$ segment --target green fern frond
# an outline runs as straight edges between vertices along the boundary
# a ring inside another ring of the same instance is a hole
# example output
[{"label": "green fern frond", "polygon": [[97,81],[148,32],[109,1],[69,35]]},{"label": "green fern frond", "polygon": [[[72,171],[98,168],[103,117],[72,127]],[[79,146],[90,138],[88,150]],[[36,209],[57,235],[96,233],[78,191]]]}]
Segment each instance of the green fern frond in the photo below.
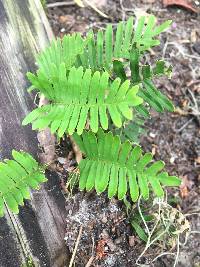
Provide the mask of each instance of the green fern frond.
[{"label": "green fern frond", "polygon": [[82,54],[86,45],[87,40],[85,40],[81,37],[80,33],[75,33],[71,35],[65,35],[62,39],[58,38],[58,39],[52,41],[50,46],[48,47],[41,53],[37,56],[37,63],[39,67],[39,68],[43,73],[45,75],[49,77],[52,73],[51,66],[53,66],[52,63],[58,68],[59,68],[60,64],[64,62],[66,69],[69,69],[74,65],[77,58],[77,55]]},{"label": "green fern frond", "polygon": [[[150,65],[140,66],[140,57],[143,52],[153,46],[159,44],[159,42],[156,38],[158,34],[167,29],[172,21],[167,21],[158,26],[155,25],[156,20],[154,16],[150,16],[147,18],[142,16],[134,25],[132,16],[127,22],[120,22],[117,26],[116,32],[111,25],[108,25],[105,31],[99,30],[96,35],[91,30],[88,34],[86,38],[84,38],[78,33],[71,35],[67,35],[62,39],[54,40],[48,48],[38,56],[37,61],[40,70],[41,76],[46,76],[53,81],[55,80],[55,68],[62,69],[61,65],[65,65],[66,70],[70,70],[72,66],[78,67],[82,66],[85,70],[89,68],[91,69],[93,73],[97,70],[107,70],[111,79],[117,76],[123,81],[127,80],[125,69],[127,65],[126,59],[130,60],[131,80],[134,85],[147,80],[152,80],[155,76],[163,74],[169,74],[171,67],[166,67],[164,61],[157,61],[155,67],[151,69]],[[140,95],[147,103],[157,111],[167,109],[169,112],[174,110],[173,104],[159,91],[155,87],[143,86]],[[144,89],[147,87],[152,89],[153,95],[149,95],[149,90]],[[138,109],[141,111],[145,110],[147,114],[147,110],[144,106]],[[34,89],[38,85],[32,85],[30,89]],[[157,99],[154,101],[155,94]]]},{"label": "green fern frond", "polygon": [[29,114],[23,121],[23,125],[30,123],[32,123],[33,129],[42,129],[48,127],[50,127],[53,133],[57,131],[60,138],[66,131],[71,135],[76,129],[78,134],[82,134],[82,133],[87,121],[89,124],[92,131],[97,133],[100,124],[104,130],[108,130],[108,113],[110,116],[112,121],[116,127],[121,127],[123,117],[129,120],[132,119],[132,107],[142,104],[142,100],[137,94],[139,87],[137,86],[130,87],[130,81],[121,82],[119,78],[109,83],[109,75],[106,71],[101,74],[97,71],[93,75],[90,69],[83,71],[83,66],[77,69],[73,67],[70,71],[68,75],[66,75],[66,69],[63,62],[58,69],[53,64],[52,69],[55,71],[50,75],[53,77],[51,80],[44,76],[42,72],[38,71],[37,76],[28,73],[28,77],[32,84],[40,90],[40,92],[44,94],[46,98],[50,100],[51,104],[36,109]]},{"label": "green fern frond", "polygon": [[160,44],[160,41],[156,39],[157,35],[167,29],[172,22],[169,20],[158,26],[156,26],[156,20],[154,16],[149,16],[149,18],[141,17],[134,25],[133,21],[135,20],[131,16],[127,22],[120,22],[117,26],[116,32],[115,33],[111,24],[107,26],[105,31],[99,30],[95,35],[91,29],[86,38],[84,38],[78,33],[71,35],[67,35],[62,39],[58,38],[57,40],[52,42],[48,48],[38,56],[37,61],[40,69],[47,75],[49,74],[49,66],[52,62],[58,67],[63,61],[68,69],[73,66],[77,67],[82,66],[86,69],[90,67],[93,71],[101,69],[105,69],[109,71],[113,68],[112,64],[114,60],[122,58],[126,59],[130,59],[130,53],[132,49],[138,49],[139,53],[140,53],[152,47]]},{"label": "green fern frond", "polygon": [[98,194],[108,189],[108,195],[111,199],[116,193],[119,199],[123,199],[127,192],[129,190],[132,201],[136,202],[140,194],[141,194],[144,199],[149,199],[149,186],[150,184],[154,193],[157,197],[162,197],[164,193],[163,189],[161,185],[174,186],[180,185],[180,179],[174,176],[170,176],[165,172],[161,171],[164,167],[164,162],[159,161],[151,163],[153,157],[151,153],[142,154],[142,149],[138,146],[132,147],[131,143],[127,141],[121,144],[119,136],[113,136],[112,132],[105,133],[100,129],[96,135],[90,131],[84,131],[81,137],[76,134],[72,135],[75,141],[86,157],[79,163],[80,177],[79,186],[81,190],[85,189],[89,191],[95,188]]},{"label": "green fern frond", "polygon": [[119,58],[130,59],[131,57],[131,51],[138,50],[139,54],[152,47],[160,44],[160,41],[156,39],[157,35],[168,28],[172,21],[169,20],[158,26],[155,26],[156,22],[156,19],[153,15],[148,18],[142,17],[137,21],[135,25],[133,23],[134,19],[131,16],[127,22],[120,22],[117,26],[116,34],[114,31],[112,25],[108,25],[105,31],[99,30],[96,35],[91,30],[87,37],[87,44],[84,50],[84,54],[78,55],[78,65],[81,65],[87,68],[89,67],[94,70],[101,69],[112,70],[113,66],[112,64],[115,59],[121,59]]},{"label": "green fern frond", "polygon": [[30,199],[30,195],[29,188],[38,189],[40,184],[47,181],[43,173],[43,171],[35,160],[29,154],[24,152],[20,152],[13,150],[12,155],[14,160],[7,160],[4,162],[0,162],[0,217],[4,216],[4,203],[6,203],[10,210],[15,213],[19,212],[18,206],[23,204],[24,199]]}]

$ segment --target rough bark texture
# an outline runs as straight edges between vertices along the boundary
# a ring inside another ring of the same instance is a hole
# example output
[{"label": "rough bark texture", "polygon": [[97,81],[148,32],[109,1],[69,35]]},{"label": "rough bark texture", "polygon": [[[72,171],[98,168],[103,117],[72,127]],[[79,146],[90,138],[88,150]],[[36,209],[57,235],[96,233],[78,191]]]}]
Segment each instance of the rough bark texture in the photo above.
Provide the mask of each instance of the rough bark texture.
[{"label": "rough bark texture", "polygon": [[[28,152],[37,158],[38,148],[37,132],[33,132],[30,127],[22,127],[21,122],[27,113],[33,109],[33,98],[26,91],[28,84],[25,76],[26,72],[35,68],[35,56],[37,52],[45,47],[53,36],[46,17],[39,0],[0,0],[0,160],[10,157],[12,149],[23,150]],[[65,214],[64,199],[59,189],[59,180],[55,173],[47,173],[49,179],[48,183],[43,186],[40,191],[32,193],[32,202],[25,202],[25,206],[20,209],[20,214],[16,216],[7,211],[5,217],[0,219],[0,267],[21,267],[29,256],[34,260],[35,266],[59,267],[65,265],[67,261],[68,251],[64,243],[65,221]]]}]

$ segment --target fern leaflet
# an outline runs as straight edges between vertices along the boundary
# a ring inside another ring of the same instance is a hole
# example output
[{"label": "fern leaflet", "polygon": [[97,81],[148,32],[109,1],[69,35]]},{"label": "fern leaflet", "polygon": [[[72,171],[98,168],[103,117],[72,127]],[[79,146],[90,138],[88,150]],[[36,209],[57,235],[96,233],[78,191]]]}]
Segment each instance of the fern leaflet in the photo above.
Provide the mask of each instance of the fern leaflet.
[{"label": "fern leaflet", "polygon": [[23,204],[23,199],[30,199],[30,195],[29,188],[38,189],[40,183],[47,181],[43,173],[43,169],[41,169],[36,161],[29,154],[24,152],[20,152],[13,150],[12,153],[14,160],[7,160],[4,162],[0,162],[0,217],[4,216],[4,201],[11,211],[15,213],[19,212],[18,206]]}]

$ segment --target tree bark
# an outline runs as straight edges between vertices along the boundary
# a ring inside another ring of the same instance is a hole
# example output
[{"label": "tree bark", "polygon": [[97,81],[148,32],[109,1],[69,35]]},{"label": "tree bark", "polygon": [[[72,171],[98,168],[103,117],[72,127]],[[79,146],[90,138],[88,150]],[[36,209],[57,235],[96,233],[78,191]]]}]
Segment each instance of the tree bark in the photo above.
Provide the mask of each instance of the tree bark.
[{"label": "tree bark", "polygon": [[[35,63],[35,55],[42,49],[48,45],[49,41],[53,36],[44,11],[39,0],[0,0],[0,160],[10,157],[12,149],[23,150],[30,153],[37,158],[39,149],[38,146],[37,133],[32,131],[30,127],[22,127],[21,123],[26,114],[32,110],[34,105],[34,97],[27,93],[28,82],[25,75],[27,71],[32,71],[36,68]],[[59,179],[55,173],[48,172],[47,176],[49,180],[38,192],[32,192],[32,200],[26,202],[24,207],[20,208],[20,215],[14,215],[7,210],[5,217],[0,219],[0,267],[19,267],[26,262],[29,257],[33,260],[35,266],[57,267],[66,266],[68,259],[68,251],[65,245],[64,239],[65,229],[65,200],[59,188]]]}]

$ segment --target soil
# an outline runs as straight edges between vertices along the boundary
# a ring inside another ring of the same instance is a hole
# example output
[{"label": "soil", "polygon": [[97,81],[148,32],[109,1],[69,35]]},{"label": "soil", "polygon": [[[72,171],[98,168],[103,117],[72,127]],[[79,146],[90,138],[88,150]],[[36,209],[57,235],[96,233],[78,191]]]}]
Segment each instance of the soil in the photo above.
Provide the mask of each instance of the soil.
[{"label": "soil", "polygon": [[[200,132],[200,36],[199,24],[200,20],[200,15],[178,6],[165,7],[161,1],[149,0],[138,1],[128,0],[115,1],[111,0],[103,1],[98,0],[98,4],[103,3],[99,8],[110,17],[105,19],[89,7],[81,8],[76,5],[65,6],[53,8],[47,8],[47,14],[55,35],[60,36],[77,31],[84,33],[91,28],[105,28],[107,23],[115,23],[132,15],[137,16],[141,14],[151,13],[157,16],[158,23],[172,18],[173,24],[169,31],[161,35],[161,46],[153,50],[150,55],[151,59],[164,57],[173,67],[173,74],[172,79],[160,78],[156,85],[172,99],[176,107],[175,113],[152,114],[152,118],[146,125],[146,133],[141,139],[141,145],[145,151],[152,151],[156,159],[163,159],[166,163],[166,169],[171,173],[176,174],[183,179],[183,183],[179,190],[169,191],[170,199],[175,201],[175,206],[185,214],[190,214],[189,219],[192,231],[196,231],[195,235],[191,233],[185,246],[181,246],[177,266],[182,267],[200,267],[200,219],[199,215],[200,199],[200,140],[199,136]],[[65,240],[72,254],[76,240],[82,224],[82,232],[75,259],[75,266],[100,266],[127,267],[136,266],[136,259],[145,247],[145,243],[138,238],[131,227],[126,215],[126,210],[123,204],[116,200],[109,201],[104,195],[98,196],[94,193],[86,194],[75,191],[72,196],[66,196],[66,207],[69,214],[66,219],[66,233]],[[63,164],[67,172],[74,161],[70,146],[63,141],[59,153],[60,171],[63,176]],[[142,266],[173,266],[174,256],[163,256],[153,263],[148,263],[152,253],[157,248],[153,248],[144,255]],[[200,8],[200,2],[195,1],[194,6]],[[63,159],[70,152],[67,161]],[[48,0],[48,3],[56,2]]]}]

